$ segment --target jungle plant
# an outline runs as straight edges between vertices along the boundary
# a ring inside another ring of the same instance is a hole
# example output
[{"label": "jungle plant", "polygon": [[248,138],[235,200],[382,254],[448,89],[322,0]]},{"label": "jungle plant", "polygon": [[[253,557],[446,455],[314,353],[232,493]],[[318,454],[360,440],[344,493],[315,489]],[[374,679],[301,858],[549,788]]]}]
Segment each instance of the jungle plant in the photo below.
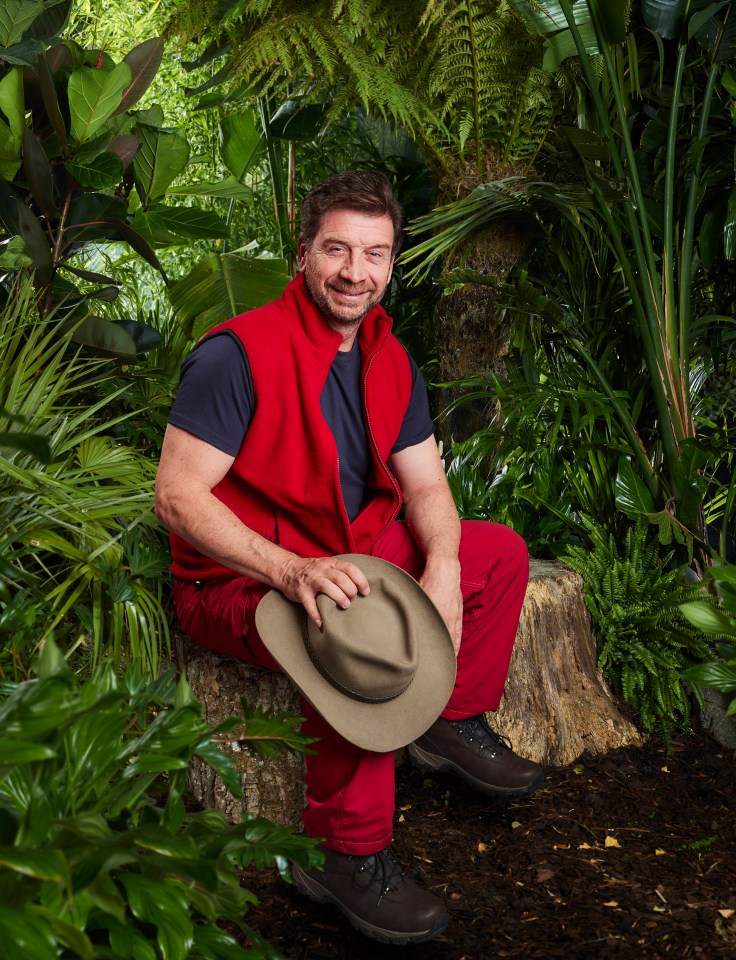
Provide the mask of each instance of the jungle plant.
[{"label": "jungle plant", "polygon": [[[132,359],[158,341],[158,334],[136,320],[105,321],[91,311],[90,302],[114,299],[118,291],[115,279],[77,262],[81,250],[103,244],[128,245],[158,270],[163,269],[153,248],[195,240],[227,237],[229,229],[219,216],[198,206],[165,203],[168,191],[173,196],[250,196],[238,183],[202,183],[175,188],[171,186],[188,165],[190,147],[181,132],[167,128],[161,107],[133,110],[157,72],[163,51],[161,38],[151,38],[133,48],[118,64],[103,50],[84,50],[71,40],[61,42],[56,34],[64,27],[71,3],[67,0],[8,0],[7,16],[0,20],[0,104],[5,120],[0,119],[0,266],[11,283],[17,271],[32,269],[42,315],[61,308],[68,316],[76,340],[100,351]],[[0,284],[0,294],[8,289],[8,280]]]},{"label": "jungle plant", "polygon": [[[195,756],[213,768],[237,797],[242,790],[231,760],[215,745],[219,736],[235,737],[244,749],[256,741],[262,749],[289,748],[303,753],[309,741],[293,731],[298,718],[266,717],[256,712],[232,719],[211,732],[202,718],[202,710],[183,677],[176,683],[172,670],[149,683],[131,666],[122,678],[108,661],[91,679],[79,684],[51,640],[41,650],[36,677],[0,692],[0,956],[7,959],[33,956],[34,960],[121,958],[141,960],[217,960],[281,956],[248,927],[245,917],[258,899],[240,884],[236,866],[252,864],[260,868],[276,865],[287,878],[287,858],[307,868],[321,861],[314,842],[260,818],[245,818],[241,824],[229,824],[219,811],[190,812],[184,804],[188,763]],[[225,920],[253,945],[249,950],[218,924]]]},{"label": "jungle plant", "polygon": [[711,656],[701,633],[682,616],[681,605],[703,596],[700,585],[686,583],[683,567],[667,567],[674,554],[661,557],[657,538],[650,535],[646,524],[642,519],[628,529],[621,547],[588,518],[581,518],[593,547],[571,546],[563,559],[584,577],[584,598],[593,620],[593,632],[597,640],[599,665],[615,692],[634,708],[644,729],[658,732],[668,744],[673,730],[689,728],[691,686],[682,680],[682,670]]},{"label": "jungle plant", "polygon": [[[732,458],[733,444],[710,450],[700,441],[697,409],[717,349],[734,349],[720,329],[731,322],[735,292],[729,271],[717,269],[722,256],[733,256],[733,130],[730,112],[736,39],[731,3],[708,4],[669,0],[642,0],[627,33],[628,2],[513,1],[546,40],[546,63],[551,67],[576,54],[581,67],[579,127],[557,129],[547,168],[549,183],[524,178],[485,184],[463,200],[426,218],[420,228],[441,232],[412,250],[412,256],[453,250],[469,236],[510,218],[542,229],[537,255],[517,292],[516,309],[540,320],[539,357],[554,343],[559,360],[542,371],[546,382],[557,374],[560,358],[579,367],[584,391],[597,394],[597,409],[608,408],[612,432],[605,473],[614,478],[615,505],[632,520],[642,515],[658,526],[663,543],[677,539],[683,559],[696,548],[702,563],[708,559],[703,503],[708,483],[721,461]],[[587,291],[603,288],[606,296],[605,313]],[[458,283],[476,278],[457,272]]]},{"label": "jungle plant", "polygon": [[692,625],[715,640],[718,658],[705,663],[690,667],[682,673],[687,681],[734,696],[727,711],[728,716],[736,717],[736,567],[728,565],[709,568],[706,572],[706,579],[715,586],[719,602],[717,606],[706,600],[694,601],[684,604],[681,608],[683,614]]},{"label": "jungle plant", "polygon": [[143,671],[157,672],[168,649],[168,627],[161,578],[169,563],[161,529],[152,512],[155,463],[120,440],[114,432],[131,417],[145,417],[146,409],[120,408],[131,384],[114,379],[116,371],[102,358],[85,357],[75,345],[65,319],[39,319],[35,293],[28,278],[17,286],[0,312],[0,406],[4,411],[0,430],[22,428],[47,443],[48,457],[44,463],[28,445],[0,448],[0,547],[2,590],[0,594],[0,672],[23,677],[37,643],[53,632],[68,654],[75,650],[79,667],[90,667],[105,654],[133,656]]}]

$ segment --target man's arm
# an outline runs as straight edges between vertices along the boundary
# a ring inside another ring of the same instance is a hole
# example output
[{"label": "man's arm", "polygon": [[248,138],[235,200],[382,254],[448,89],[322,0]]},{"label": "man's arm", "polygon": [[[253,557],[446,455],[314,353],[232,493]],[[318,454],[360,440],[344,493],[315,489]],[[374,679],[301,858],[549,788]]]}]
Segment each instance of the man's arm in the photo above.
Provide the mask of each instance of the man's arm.
[{"label": "man's arm", "polygon": [[311,619],[321,628],[321,622],[316,604],[316,595],[322,592],[346,608],[359,592],[365,596],[369,591],[367,578],[355,564],[332,558],[301,558],[266,539],[242,523],[229,508],[212,493],[213,488],[223,479],[235,459],[182,429],[169,424],[165,435],[156,482],[156,515],[172,530],[207,556],[240,573],[279,589],[291,600],[302,603]]},{"label": "man's arm", "polygon": [[424,441],[393,454],[389,462],[404,496],[406,520],[426,556],[426,565],[420,583],[439,611],[451,635],[457,653],[460,645],[462,624],[462,597],[460,589],[460,567],[458,555],[460,539],[460,520],[445,475],[434,438],[430,437]]}]

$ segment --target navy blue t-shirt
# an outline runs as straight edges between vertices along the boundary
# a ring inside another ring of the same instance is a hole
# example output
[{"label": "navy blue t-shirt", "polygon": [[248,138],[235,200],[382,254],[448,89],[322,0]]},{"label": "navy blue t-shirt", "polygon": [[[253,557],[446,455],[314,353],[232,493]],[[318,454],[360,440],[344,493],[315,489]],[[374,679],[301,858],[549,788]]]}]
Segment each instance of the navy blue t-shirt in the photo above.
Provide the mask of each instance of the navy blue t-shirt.
[{"label": "navy blue t-shirt", "polygon": [[[248,360],[242,342],[228,330],[205,340],[192,351],[182,365],[180,389],[168,421],[233,457],[237,456],[249,425],[256,403]],[[352,522],[363,507],[370,464],[370,455],[362,410],[359,349],[356,340],[350,352],[338,352],[331,366],[320,400],[323,414],[334,435],[338,449],[341,487],[348,516]],[[414,361],[409,357],[412,373],[411,398],[392,454],[425,440],[434,433],[424,381]]]}]

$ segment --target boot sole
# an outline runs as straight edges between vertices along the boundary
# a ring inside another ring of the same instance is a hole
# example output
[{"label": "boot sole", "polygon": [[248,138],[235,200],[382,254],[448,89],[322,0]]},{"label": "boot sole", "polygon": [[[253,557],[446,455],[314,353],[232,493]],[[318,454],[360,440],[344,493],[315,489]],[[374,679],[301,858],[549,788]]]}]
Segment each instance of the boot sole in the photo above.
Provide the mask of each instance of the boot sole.
[{"label": "boot sole", "polygon": [[413,763],[421,769],[434,773],[453,773],[482,793],[489,796],[517,797],[530,795],[538,789],[544,782],[544,776],[542,770],[529,785],[522,787],[503,787],[491,785],[475,778],[460,766],[445,758],[431,753],[413,743],[408,745],[407,751]]},{"label": "boot sole", "polygon": [[430,930],[413,933],[402,933],[390,931],[372,924],[359,917],[337,899],[326,887],[295,864],[292,864],[292,875],[295,885],[300,892],[318,904],[330,904],[336,907],[348,920],[353,927],[365,936],[384,943],[396,945],[404,945],[410,943],[420,943],[432,940],[445,930],[449,921],[449,915],[445,914]]}]

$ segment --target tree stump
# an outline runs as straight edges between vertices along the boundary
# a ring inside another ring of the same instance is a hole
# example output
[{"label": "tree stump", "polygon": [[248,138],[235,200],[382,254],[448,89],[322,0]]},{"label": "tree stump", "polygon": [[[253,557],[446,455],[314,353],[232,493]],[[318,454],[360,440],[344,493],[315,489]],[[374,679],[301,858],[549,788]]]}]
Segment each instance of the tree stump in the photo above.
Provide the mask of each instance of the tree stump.
[{"label": "tree stump", "polygon": [[[590,619],[582,595],[582,577],[560,564],[532,560],[530,578],[501,708],[489,716],[496,731],[510,738],[516,752],[549,766],[564,766],[576,760],[584,751],[600,755],[622,746],[641,743],[641,738],[635,727],[621,715],[596,666],[595,642],[590,631]],[[230,820],[239,821],[244,813],[264,816],[279,824],[298,828],[304,803],[303,757],[284,753],[270,759],[261,759],[235,745],[225,745],[242,777],[244,800],[235,800],[210,768],[195,760],[190,771],[190,785],[198,802],[222,810]],[[259,669],[239,660],[207,651],[179,633],[176,640],[190,685],[203,706],[207,722],[213,727],[227,717],[240,714],[240,697],[269,711],[299,714],[299,694],[286,676]]]},{"label": "tree stump", "polygon": [[[231,756],[241,777],[243,800],[233,797],[209,766],[196,759],[192,761],[189,773],[189,784],[196,800],[206,807],[220,809],[232,822],[239,822],[245,813],[263,816],[275,823],[294,828],[300,826],[304,800],[304,760],[302,756],[280,751],[274,758],[261,758],[235,744],[223,744],[222,749]],[[214,653],[199,646],[179,632],[176,638],[177,646],[181,651],[188,681],[202,705],[207,723],[214,727],[229,716],[241,716],[240,699],[244,696],[247,701],[273,713],[287,712],[298,717],[300,713],[299,693],[287,676],[252,666],[244,661]]]},{"label": "tree stump", "polygon": [[504,694],[499,710],[489,715],[495,730],[509,738],[518,753],[549,766],[564,766],[575,761],[584,752],[599,755],[624,746],[641,744],[641,736],[633,724],[622,716],[597,667],[596,647],[582,593],[583,577],[561,564],[531,560],[530,576]]}]

